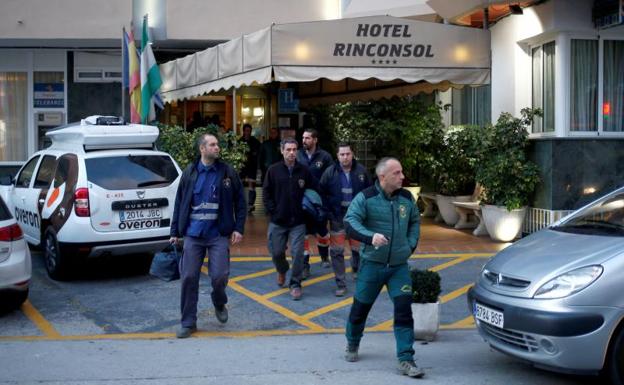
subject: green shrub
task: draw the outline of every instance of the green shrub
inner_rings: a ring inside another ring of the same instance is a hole
[[[439,274],[434,271],[426,270],[412,269],[410,272],[412,287],[412,303],[434,303],[438,301],[438,298],[441,292],[441,279]]]
[[[218,134],[219,127],[215,125],[209,125],[205,127],[198,127],[190,133],[179,126],[163,125],[159,125],[160,134],[157,143],[157,147],[162,151],[169,153],[176,161],[181,168],[184,169],[199,156],[197,145],[197,139],[202,135],[208,133],[215,135],[219,139],[220,153],[220,158],[224,161],[230,164],[239,172],[242,167],[244,162],[247,149],[247,144],[238,140],[236,135],[233,130],[223,134]]]

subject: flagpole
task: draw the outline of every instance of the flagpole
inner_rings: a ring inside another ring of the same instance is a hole
[[[125,93],[125,78],[126,74],[125,71],[126,53],[126,49],[124,49],[125,45],[125,27],[126,26],[122,27],[121,48],[122,53],[121,58],[122,79],[121,86],[121,116],[126,120],[125,111],[126,100]]]

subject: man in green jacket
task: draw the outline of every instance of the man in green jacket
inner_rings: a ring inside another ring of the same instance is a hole
[[[419,211],[411,194],[406,190],[401,188],[404,177],[400,162],[394,158],[382,158],[376,166],[377,182],[361,192],[353,199],[344,219],[346,230],[350,237],[361,242],[360,253],[361,258],[353,304],[351,308],[346,328],[347,348],[345,359],[350,362],[357,361],[359,344],[363,334],[368,313],[385,284],[394,305],[394,331],[400,373],[410,377],[419,378],[424,376],[424,371],[414,364],[413,333],[413,321],[411,309],[412,296],[411,281],[407,261],[417,246],[420,229]]]

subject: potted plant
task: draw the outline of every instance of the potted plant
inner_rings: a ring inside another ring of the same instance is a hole
[[[452,226],[458,222],[459,216],[452,202],[467,202],[473,199],[472,195],[475,188],[475,177],[477,165],[481,162],[488,139],[487,131],[484,127],[476,126],[450,126],[444,136],[443,149],[437,158],[435,167],[438,189],[436,197],[436,202],[443,220],[447,225]]]
[[[532,122],[534,116],[541,115],[540,109],[530,109],[526,108],[521,111],[521,118],[516,118],[508,113],[503,113],[492,128],[492,139],[488,147],[483,160],[477,169],[476,179],[484,188],[482,215],[487,229],[492,239],[504,242],[508,242],[518,237],[521,233],[522,226],[526,212],[526,207],[536,186],[540,182],[539,169],[527,156],[528,136],[527,126]]]
[[[434,340],[439,328],[440,310],[439,296],[441,292],[440,276],[436,271],[427,270],[411,269],[410,274],[412,285],[412,312],[414,320],[414,335],[415,339],[430,341]]]

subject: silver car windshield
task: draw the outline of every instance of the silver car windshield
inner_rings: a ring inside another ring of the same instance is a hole
[[[603,200],[600,200],[573,215],[568,219],[558,225],[551,228],[553,230],[574,233],[613,236],[624,236],[624,192],[623,192]]]

